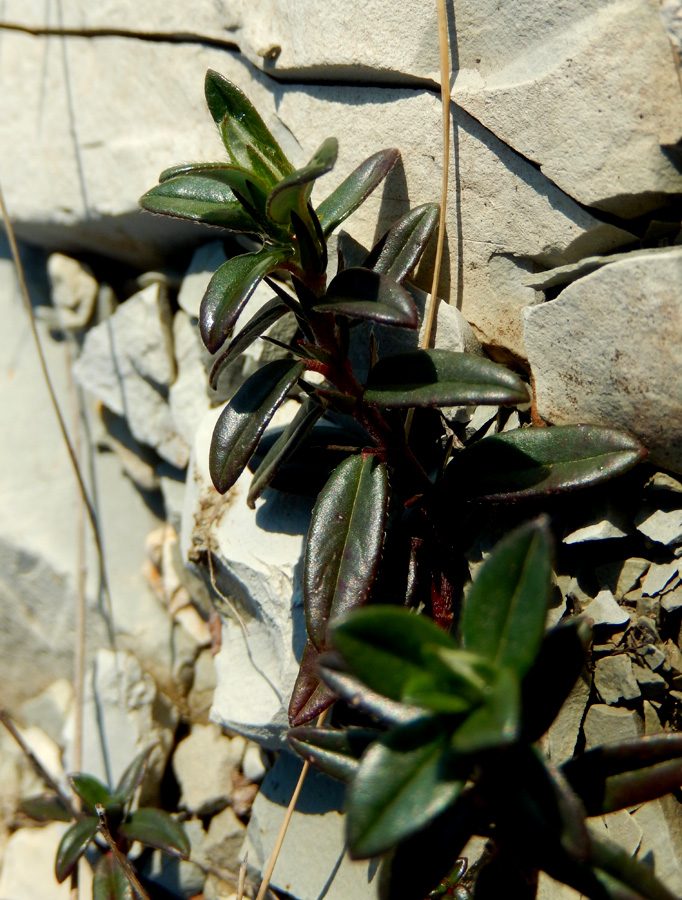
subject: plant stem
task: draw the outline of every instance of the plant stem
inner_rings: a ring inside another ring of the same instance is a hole
[[[107,822],[105,810],[103,804],[96,804],[95,809],[99,819],[99,831],[113,854],[118,864],[123,871],[132,887],[138,895],[141,900],[151,900],[139,881],[127,857],[119,850],[110,833]]]

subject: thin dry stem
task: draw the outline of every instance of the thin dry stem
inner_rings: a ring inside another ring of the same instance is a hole
[[[101,804],[96,804],[95,810],[99,819],[99,832],[102,836],[113,854],[118,864],[126,876],[133,889],[138,895],[141,900],[150,900],[148,895],[140,883],[128,859],[118,848],[112,837],[108,828],[104,806]]]

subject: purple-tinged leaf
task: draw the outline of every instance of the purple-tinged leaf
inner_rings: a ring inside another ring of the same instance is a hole
[[[597,484],[623,473],[645,457],[647,452],[636,439],[625,432],[595,425],[568,425],[538,428],[528,427],[485,438],[456,455],[447,470],[444,487],[446,493],[479,501],[511,501],[550,494]]]
[[[316,718],[336,701],[337,695],[321,680],[317,670],[317,664],[320,655],[311,642],[307,640],[296,681],[293,689],[288,712],[289,722],[292,727],[302,726]]]
[[[235,482],[247,464],[265,428],[288,392],[305,370],[305,363],[289,360],[277,360],[267,364],[253,374],[240,388],[229,402],[221,414],[214,429],[209,456],[209,468],[213,484],[220,493],[225,493]]]
[[[189,858],[191,848],[189,839],[181,824],[174,819],[164,810],[153,808],[141,808],[134,811],[119,828],[119,832],[131,841],[137,841],[183,859]]]
[[[255,472],[248,492],[247,503],[250,508],[255,508],[255,502],[270,484],[280,468],[285,464],[302,444],[321,415],[323,411],[319,405],[308,397],[302,404],[295,417],[268,451]]]
[[[480,570],[465,600],[461,622],[462,643],[465,648],[488,659],[496,666],[513,669],[521,679],[534,662],[542,641],[551,591],[551,554],[549,529],[545,519],[526,524],[513,532],[498,543]]]
[[[22,801],[20,805],[21,811],[35,820],[40,822],[57,821],[70,822],[72,817],[70,812],[58,796],[51,793],[44,793],[36,796],[27,798]]]
[[[400,283],[407,279],[415,268],[428,244],[437,226],[440,211],[439,204],[425,204],[409,211],[395,223],[373,249],[363,264],[367,268],[389,276]]]
[[[241,311],[262,278],[282,266],[290,256],[290,250],[265,248],[256,253],[240,255],[229,260],[220,266],[213,275],[201,303],[199,325],[203,341],[210,353],[216,353],[228,337]]]
[[[249,215],[225,182],[209,175],[178,174],[166,179],[143,195],[139,201],[140,206],[147,211],[221,227],[230,231],[263,235],[265,231],[262,225]]]
[[[338,466],[322,491],[314,508],[307,539],[303,571],[303,590],[308,636],[319,653],[327,649],[327,635],[329,624],[367,601],[377,575],[383,542],[389,497],[387,467],[373,455],[349,457]]]
[[[209,376],[209,381],[213,389],[217,388],[218,375],[222,368],[236,359],[273,324],[290,311],[289,307],[276,297],[264,304],[261,308],[230,342],[229,346],[222,352],[220,356],[214,363]]]
[[[99,804],[106,806],[111,803],[111,793],[108,787],[107,787],[95,777],[84,773],[78,773],[69,776],[68,780],[72,788],[81,799],[89,811],[94,813],[96,805]]]
[[[347,728],[343,730],[305,727],[291,729],[287,735],[287,739],[292,748],[303,758],[325,773],[348,784],[359,769],[360,758],[370,744],[383,734],[379,731],[365,728]]]
[[[330,284],[324,300],[314,305],[313,309],[317,312],[326,312],[381,324],[416,329],[419,323],[417,309],[409,292],[388,275],[380,274],[364,268],[348,268],[337,275]]]
[[[257,111],[243,92],[237,87],[215,71],[208,70],[205,81],[205,94],[208,107],[219,129],[228,155],[233,163],[248,169],[252,163],[252,153],[257,154],[261,161],[272,173],[272,183],[290,174],[293,168]]]
[[[397,149],[388,149],[374,154],[358,166],[317,208],[316,212],[320,221],[325,237],[329,236],[350,214],[355,211],[381,182],[401,155]]]
[[[463,789],[469,772],[469,764],[454,769],[448,755],[448,734],[437,723],[426,721],[396,728],[368,749],[350,786],[347,797],[347,834],[350,856],[355,859],[366,858],[380,854],[419,831],[454,802]]]
[[[135,895],[128,879],[116,860],[112,852],[108,852],[100,858],[95,866],[93,874],[93,900],[135,900]]]
[[[307,165],[291,173],[276,184],[269,194],[266,208],[267,214],[274,222],[287,226],[291,221],[292,210],[296,212],[302,219],[306,219],[310,197],[315,180],[329,172],[335,164],[338,152],[338,141],[334,138],[329,138],[323,142]]]
[[[97,832],[99,821],[97,817],[91,816],[86,816],[79,819],[66,831],[61,840],[58,848],[55,865],[55,873],[57,881],[61,884],[71,873],[75,868],[80,858]]]
[[[420,350],[389,356],[380,360],[370,373],[364,397],[366,403],[387,408],[401,408],[417,406],[443,406],[468,404],[489,405],[493,404],[510,405],[528,402],[528,394],[525,385],[516,375],[501,365],[473,355],[442,350]]]

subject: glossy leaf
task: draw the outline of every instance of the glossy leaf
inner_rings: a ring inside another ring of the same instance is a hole
[[[248,462],[265,428],[290,389],[305,370],[305,363],[289,360],[277,360],[267,364],[253,374],[234,395],[221,414],[214,429],[209,456],[209,468],[213,484],[220,493],[225,493],[235,482]]]
[[[214,178],[189,174],[184,174],[167,179],[144,194],[139,201],[140,206],[149,212],[167,215],[221,227],[236,232],[258,234],[264,234],[264,228],[247,213],[230,188],[223,182]]]
[[[319,404],[308,398],[302,404],[299,410],[294,418],[267,452],[257,469],[252,480],[247,498],[247,503],[250,508],[255,508],[255,502],[270,484],[280,468],[296,452],[321,416],[323,411]]]
[[[153,744],[141,752],[125,770],[117,786],[115,791],[111,796],[111,802],[117,803],[123,806],[129,802],[140,785],[144,777],[149,759],[157,744]]]
[[[597,815],[632,806],[661,797],[682,785],[682,734],[664,734],[648,736],[643,738],[595,748],[568,761],[562,768],[564,774],[585,805],[588,815]]]
[[[551,582],[551,558],[549,530],[545,519],[525,524],[499,542],[480,570],[465,600],[461,623],[462,642],[466,648],[488,659],[497,666],[512,668],[520,678],[527,672],[535,659],[541,643],[550,596]]]
[[[317,666],[320,655],[310,640],[307,639],[299,669],[290,700],[288,714],[289,722],[292,727],[304,725],[316,718],[333,704],[337,698],[337,694],[322,681],[318,672]]]
[[[269,193],[266,210],[268,215],[274,222],[285,225],[290,224],[292,211],[297,212],[300,217],[305,219],[312,190],[315,180],[329,172],[335,164],[338,152],[338,141],[334,138],[329,138],[323,142],[307,165],[293,172],[279,182]]]
[[[383,852],[417,832],[452,803],[463,790],[468,768],[454,774],[447,753],[447,734],[434,723],[417,723],[395,729],[367,750],[357,774],[350,785],[347,802],[347,831],[349,850],[352,858],[366,858]]]
[[[446,473],[446,490],[478,500],[513,500],[580,488],[602,482],[626,471],[646,456],[646,451],[637,440],[624,432],[600,426],[584,425],[569,425],[538,428],[523,428],[485,438],[457,454]]]
[[[68,780],[72,788],[91,812],[94,812],[97,804],[101,804],[107,806],[111,801],[111,792],[103,783],[93,776],[82,773],[78,773],[69,776]]]
[[[313,307],[316,312],[328,312],[383,324],[416,329],[418,325],[418,312],[410,293],[390,277],[364,268],[349,268],[338,274],[330,284],[324,300]]]
[[[382,735],[380,731],[361,728],[348,728],[341,730],[334,729],[301,727],[290,730],[287,735],[288,742],[300,756],[325,773],[348,784],[358,771],[361,756],[372,742]]]
[[[592,837],[592,860],[593,864],[616,880],[647,900],[678,900],[677,896],[667,889],[654,875],[649,866],[631,856],[625,850],[609,841],[602,840]]]
[[[240,255],[225,262],[218,268],[211,279],[201,303],[199,324],[202,340],[211,354],[217,352],[229,335],[241,311],[262,278],[282,266],[290,255],[288,250],[282,249],[264,248],[256,253]]]
[[[471,754],[511,744],[518,738],[520,715],[520,688],[517,673],[508,668],[503,668],[498,672],[497,677],[487,689],[483,704],[474,709],[454,732],[451,742],[452,749],[459,754]]]
[[[377,574],[382,548],[389,497],[387,467],[373,455],[348,457],[338,466],[320,495],[314,509],[308,534],[303,572],[303,590],[308,636],[319,652],[327,648],[328,624],[366,602]]]
[[[236,165],[249,168],[252,162],[252,157],[249,153],[249,147],[273,173],[273,182],[291,173],[293,168],[259,114],[243,92],[237,87],[215,71],[208,70],[205,81],[205,94],[208,107],[220,131],[222,139],[231,161]]]
[[[21,811],[35,820],[40,822],[57,821],[70,822],[72,818],[71,813],[57,795],[50,793],[44,793],[39,795],[27,798],[21,801],[20,807]]]
[[[403,408],[413,406],[443,406],[469,404],[514,404],[528,402],[527,388],[518,377],[503,366],[473,355],[442,350],[419,350],[385,357],[371,370],[364,396],[366,402],[376,406]]]
[[[183,859],[188,859],[190,854],[190,842],[181,824],[175,820],[164,810],[153,808],[140,808],[131,813],[127,820],[119,828],[119,832],[131,841],[137,841]]]
[[[409,211],[395,223],[372,251],[363,265],[388,276],[401,283],[410,276],[427,246],[437,226],[440,209],[438,204],[425,204]]]
[[[290,311],[289,307],[277,298],[273,298],[262,306],[252,318],[230,342],[229,346],[214,363],[210,374],[209,381],[212,387],[216,388],[218,375],[222,368],[235,360],[273,324]]]
[[[317,285],[320,290],[324,287],[325,276],[328,260],[327,248],[319,223],[310,203],[307,208],[302,214],[293,208],[291,212],[291,224],[293,228],[300,260],[300,265],[304,272],[314,275]]]
[[[109,852],[100,858],[95,866],[93,874],[93,900],[135,900],[135,895],[125,874],[114,857],[113,853]]]
[[[357,611],[344,622],[337,624],[333,630],[333,643],[351,669],[370,689],[396,701],[402,701],[413,683],[417,680],[429,675],[428,652],[433,647],[441,647],[455,651],[456,646],[449,636],[424,616],[418,616],[400,608],[387,606],[375,606]]]
[[[60,842],[57,853],[55,867],[56,880],[61,883],[68,877],[75,868],[80,858],[97,832],[99,821],[96,816],[86,816],[77,820],[65,833]]]
[[[363,162],[315,209],[326,238],[349,216],[358,208],[386,176],[400,156],[399,150],[389,149],[375,154]]]

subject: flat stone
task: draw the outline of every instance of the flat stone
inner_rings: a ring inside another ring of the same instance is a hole
[[[547,751],[553,766],[558,766],[573,756],[585,713],[585,709],[591,693],[591,676],[585,670],[564,703],[558,715],[550,727],[547,734]]]
[[[682,866],[680,860],[682,853],[682,846],[680,842],[679,803],[672,796],[642,804],[632,815],[635,821],[642,831],[643,839],[636,857],[653,867],[655,874],[673,894],[678,895],[682,892]]]
[[[179,310],[173,318],[173,331],[174,351],[177,368],[177,376],[170,386],[168,400],[175,430],[182,438],[188,447],[192,445],[197,430],[202,419],[212,407],[206,368],[207,353],[203,347],[196,322],[189,317],[185,311]]]
[[[64,728],[73,702],[74,693],[72,684],[65,677],[55,681],[37,696],[26,701],[21,706],[21,719],[28,726],[33,725],[38,726],[54,741],[58,744],[62,741]]]
[[[182,900],[190,900],[201,894],[206,880],[206,872],[193,862],[174,858],[158,849],[151,853],[142,868],[142,875],[152,883],[167,891],[174,898]]]
[[[653,698],[660,697],[666,693],[668,688],[668,684],[665,678],[653,671],[647,666],[643,666],[633,665],[633,672],[641,691],[642,696],[646,698]]]
[[[616,705],[622,700],[632,700],[640,697],[640,688],[633,672],[633,667],[629,657],[625,654],[603,657],[596,662],[594,679],[595,685],[603,701],[607,704],[612,706]]]
[[[285,891],[300,900],[316,900],[322,895],[328,900],[373,900],[376,896],[376,865],[370,860],[352,862],[346,853],[345,822],[342,812],[344,789],[342,784],[325,776],[311,768],[305,780],[297,806],[291,820],[285,843],[274,870],[272,881],[273,888]],[[287,752],[281,754],[263,783],[254,804],[241,855],[248,852],[249,871],[260,872],[270,854],[301,768],[302,762]],[[306,848],[306,864],[301,866],[301,848]]]
[[[648,570],[651,561],[633,556],[632,558],[598,567],[596,573],[601,588],[610,590],[616,598],[621,598],[638,585],[641,576]]]
[[[180,806],[190,812],[199,815],[208,815],[226,807],[229,802],[232,789],[232,773],[239,765],[240,757],[236,757],[235,749],[230,738],[224,735],[219,727],[213,724],[204,725],[196,724],[192,728],[189,736],[179,743],[173,755],[173,769],[181,790]]]
[[[616,630],[625,626],[631,620],[628,612],[619,605],[610,591],[606,590],[601,590],[593,600],[583,609],[583,613],[592,618],[596,627],[604,626]]]
[[[264,755],[262,750],[257,744],[250,742],[246,748],[242,762],[242,770],[245,776],[251,781],[255,783],[260,783],[266,775],[268,768],[264,760]]]
[[[646,664],[651,670],[656,670],[666,663],[666,654],[660,647],[652,643],[642,648],[638,651],[638,655]]]
[[[592,817],[587,822],[588,828],[598,839],[609,840],[624,849],[629,856],[634,856],[642,841],[642,829],[627,810],[619,810],[605,815]]]
[[[653,254],[668,252],[668,247],[641,249],[601,256],[587,256],[575,263],[555,267],[546,271],[527,276],[523,281],[526,285],[535,289],[545,291],[552,288],[570,283],[593,272],[602,267],[618,261],[631,260],[639,256],[647,256]],[[660,476],[665,473],[655,473]],[[656,474],[652,479],[656,479]]]
[[[669,473],[661,471],[656,471],[646,485],[646,489],[654,491],[669,491],[675,493],[682,493],[682,481]]]
[[[590,521],[563,537],[563,543],[572,544],[596,540],[606,540],[628,536],[632,529],[623,515],[614,510],[607,510],[590,517]]]
[[[594,704],[589,708],[583,724],[587,750],[604,744],[618,743],[628,739],[640,737],[644,731],[644,726],[641,718],[636,711],[602,704]]]
[[[682,470],[682,417],[678,399],[682,391],[675,349],[682,339],[678,303],[679,284],[682,280],[682,248],[672,248],[667,252],[608,265],[565,288],[556,300],[524,310],[524,337],[534,378],[538,412],[545,420],[557,424],[587,422],[621,428],[635,434],[649,450],[651,462],[676,471]],[[682,517],[671,540],[682,533]]]
[[[178,303],[181,309],[191,317],[195,319],[199,318],[200,305],[211,278],[220,265],[227,261],[223,240],[214,240],[199,247],[194,253],[190,264],[183,278],[178,295]]]
[[[55,822],[39,828],[22,828],[15,832],[9,840],[0,875],[0,897],[4,900],[68,900],[71,896],[71,887],[68,879],[60,885],[56,880],[54,873],[54,862],[61,839],[69,826],[65,823]],[[92,868],[83,860],[79,866],[79,887],[83,896],[92,896]]]
[[[245,826],[237,817],[232,808],[227,807],[212,818],[206,835],[200,847],[200,857],[214,865],[238,873],[241,858],[240,854],[246,830]]]
[[[98,295],[99,285],[90,268],[79,261],[60,253],[52,253],[48,260],[48,274],[50,281],[52,302],[55,309],[54,323],[56,327],[75,329],[84,327],[90,319],[94,311]]]
[[[666,587],[670,590],[678,585],[680,580],[679,569],[679,564],[676,560],[669,563],[652,563],[642,583],[642,589],[644,594],[648,596],[655,596],[665,592]]]
[[[679,544],[682,540],[682,509],[676,509],[669,511],[658,509],[653,510],[649,507],[645,507],[635,516],[635,523],[638,530],[651,540],[668,546]]]
[[[661,607],[667,612],[673,612],[678,609],[682,608],[682,586],[681,586],[665,594],[661,599]]]

